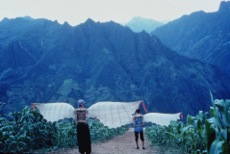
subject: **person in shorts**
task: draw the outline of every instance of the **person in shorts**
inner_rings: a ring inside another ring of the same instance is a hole
[[[144,122],[144,118],[142,114],[140,113],[140,109],[137,109],[134,116],[133,117],[134,131],[136,144],[136,148],[139,149],[139,146],[138,141],[140,136],[140,139],[142,143],[142,149],[145,149],[144,144],[144,134],[143,130]]]

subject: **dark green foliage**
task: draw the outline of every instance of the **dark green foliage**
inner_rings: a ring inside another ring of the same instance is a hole
[[[77,146],[77,137],[76,124],[74,120],[72,119],[68,120],[61,120],[57,122],[54,122],[55,128],[55,134],[56,144],[54,144],[58,147],[73,147]]]
[[[187,117],[187,124],[184,124],[180,121],[172,121],[169,126],[161,126],[157,125],[153,126],[147,128],[146,131],[147,136],[151,139],[153,143],[157,143],[176,147],[187,153],[205,153],[206,151],[206,139],[205,124],[206,115],[201,112],[200,111],[199,115],[194,117],[190,116]]]
[[[53,146],[55,142],[54,134],[53,129],[54,131],[54,127],[53,124],[44,120],[42,116],[35,110],[31,110],[29,107],[25,107],[22,112],[23,113],[17,112],[15,112],[10,114],[10,118],[8,119],[1,118],[0,132],[0,142],[1,140],[0,148],[0,152],[7,152],[18,153],[32,150],[33,149],[40,149],[38,148]]]
[[[211,102],[213,102],[213,107],[210,108],[210,110],[211,118],[207,120],[206,131],[207,129],[207,138],[209,139],[208,146],[207,144],[208,148],[210,154],[221,153],[229,153],[230,151],[230,100],[216,100]]]
[[[73,119],[64,119],[54,123],[48,122],[43,117],[37,110],[33,110],[29,107],[25,107],[22,112],[15,112],[11,113],[8,119],[0,117],[0,153],[16,153],[31,152],[35,150],[43,149],[48,150],[46,149],[59,148],[71,148],[77,146],[77,135],[76,124]],[[122,126],[118,128],[114,129],[110,129],[98,121],[93,119],[89,119],[88,123],[90,128],[91,138],[92,142],[101,141],[105,141],[119,134],[121,134],[128,130],[128,126]]]
[[[211,118],[207,119],[207,113],[204,114],[201,110],[198,115],[194,117],[189,115],[187,117],[187,124],[183,124],[182,122],[178,121],[172,121],[169,126],[163,126],[155,125],[151,126],[146,129],[146,133],[153,143],[157,143],[165,145],[170,145],[178,148],[187,153],[208,153],[212,154],[221,153],[229,153],[230,149],[230,129],[229,131],[230,123],[230,100],[215,100],[212,107],[210,107],[210,114]]]
[[[89,124],[91,136],[91,138],[93,142],[100,141],[105,141],[115,136],[122,134],[128,130],[128,126],[126,125],[121,126],[121,127],[109,129],[108,127],[103,125],[101,122],[97,121],[91,119],[90,121],[89,119]]]

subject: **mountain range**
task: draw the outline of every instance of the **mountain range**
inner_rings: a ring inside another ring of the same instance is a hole
[[[212,64],[217,66],[229,74],[230,74],[230,13],[230,1],[222,1],[217,12],[208,13],[201,11],[193,13],[189,15],[185,15],[178,19],[170,22],[158,28],[150,34],[157,36],[165,45],[179,53],[179,54],[187,56],[191,58],[197,59],[208,64]]]
[[[99,23],[89,19],[84,23],[73,27],[66,23],[60,24],[56,21],[52,21],[45,19],[33,19],[29,17],[20,17],[13,19],[3,19],[0,23],[0,102],[4,102],[5,104],[1,111],[5,113],[17,110],[21,110],[24,106],[32,103],[61,102],[66,102],[75,106],[78,99],[85,99],[87,107],[98,101],[121,101],[126,102],[140,100],[144,100],[147,106],[148,111],[173,113],[178,112],[182,112],[186,114],[196,114],[200,110],[208,110],[211,103],[209,90],[212,92],[215,98],[227,98],[230,94],[230,77],[218,68],[178,54],[164,45],[158,38],[143,31],[139,33],[135,33],[128,28],[114,22]]]

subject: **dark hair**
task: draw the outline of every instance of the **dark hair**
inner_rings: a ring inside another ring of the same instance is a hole
[[[140,109],[138,109],[137,108],[136,113],[140,113]]]
[[[79,107],[83,107],[85,103],[86,102],[82,99],[78,100],[78,105]]]

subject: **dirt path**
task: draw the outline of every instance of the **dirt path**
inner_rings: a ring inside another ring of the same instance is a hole
[[[180,152],[174,149],[168,149],[164,147],[154,146],[153,146],[149,140],[145,137],[145,145],[146,149],[145,150],[141,149],[136,149],[134,138],[133,130],[131,129],[128,131],[123,135],[118,136],[106,142],[103,142],[92,144],[92,154],[137,154],[181,154]],[[60,150],[52,152],[50,153],[55,154],[78,154],[78,149],[69,149],[67,150]],[[140,145],[142,144],[139,144],[140,148],[141,147]]]

